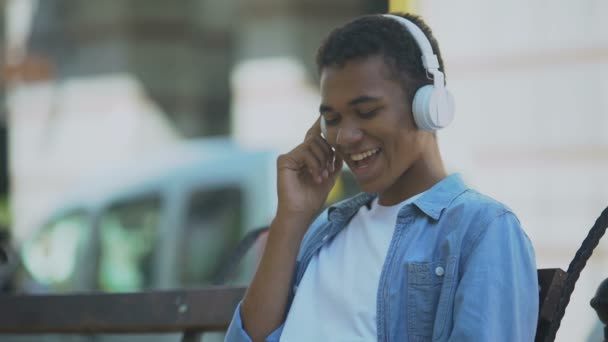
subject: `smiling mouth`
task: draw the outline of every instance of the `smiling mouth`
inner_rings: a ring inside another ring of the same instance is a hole
[[[367,166],[369,161],[382,150],[380,148],[376,148],[360,153],[350,154],[350,158],[356,168],[365,167]]]

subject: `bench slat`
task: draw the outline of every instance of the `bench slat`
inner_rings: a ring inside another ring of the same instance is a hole
[[[155,291],[132,293],[110,294],[30,295],[0,295],[0,333],[30,334],[43,333],[134,333],[200,331],[214,331],[227,329],[237,304],[243,297],[246,288],[222,287],[193,290]]]

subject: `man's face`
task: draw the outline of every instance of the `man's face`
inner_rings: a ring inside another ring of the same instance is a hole
[[[422,150],[428,135],[416,128],[412,115],[411,106],[399,82],[389,77],[390,70],[381,56],[372,56],[366,58],[351,60],[342,67],[325,67],[321,74],[321,92],[322,100],[320,111],[327,124],[327,140],[341,156],[353,172],[362,190],[366,192],[377,192],[381,194],[394,188],[399,188],[399,183],[403,183],[407,171],[422,158]]]

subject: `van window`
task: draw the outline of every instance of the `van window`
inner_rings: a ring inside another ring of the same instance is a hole
[[[243,207],[242,194],[237,186],[212,190],[208,189],[201,191],[194,192],[190,198],[186,215],[186,223],[180,239],[178,254],[178,264],[180,275],[180,285],[187,287],[210,284],[213,276],[218,270],[222,261],[231,253],[239,240],[243,224],[241,220]]]
[[[84,246],[88,240],[90,230],[88,216],[83,212],[73,212],[57,219],[44,226],[36,236],[24,245],[23,260],[28,271],[44,292],[66,292],[74,289],[77,269],[77,261],[81,259]]]
[[[104,291],[113,292],[136,291],[153,287],[152,281],[154,257],[158,236],[161,213],[161,200],[159,195],[134,199],[117,204],[109,208],[101,217],[99,229],[99,253],[98,276],[98,288]]]

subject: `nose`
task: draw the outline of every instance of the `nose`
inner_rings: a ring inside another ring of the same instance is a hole
[[[349,127],[345,127],[343,128],[339,128],[336,137],[336,144],[343,147],[351,145],[360,141],[363,137],[363,132],[359,128]]]

